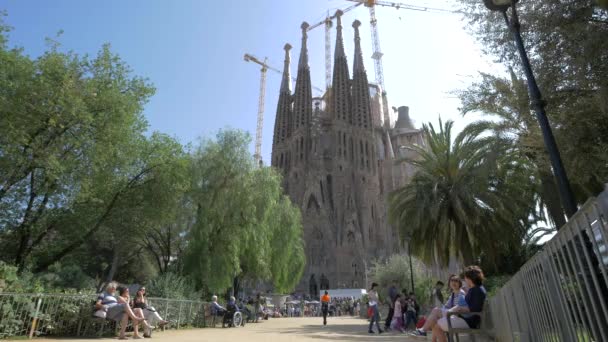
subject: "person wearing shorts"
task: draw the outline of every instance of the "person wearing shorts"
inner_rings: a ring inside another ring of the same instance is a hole
[[[464,277],[469,289],[465,297],[466,306],[458,305],[447,311],[452,312],[461,313],[458,315],[450,316],[450,320],[452,328],[461,329],[478,329],[481,322],[480,316],[467,314],[467,312],[482,312],[486,297],[486,291],[483,285],[484,276],[482,270],[477,266],[470,266],[465,269]],[[442,342],[447,342],[446,333],[448,330],[447,312],[445,316],[438,320],[437,324],[433,328],[433,339]]]

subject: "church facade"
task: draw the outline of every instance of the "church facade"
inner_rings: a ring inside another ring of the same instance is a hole
[[[301,208],[306,246],[306,270],[297,290],[313,294],[324,288],[363,288],[367,286],[366,272],[372,260],[385,257],[401,250],[397,231],[388,222],[388,196],[391,191],[407,183],[413,172],[410,165],[396,163],[396,158],[410,153],[407,147],[415,144],[424,145],[423,133],[412,125],[407,107],[389,109],[385,95],[379,87],[369,83],[362,56],[359,31],[360,21],[354,21],[354,59],[351,77],[343,42],[341,17],[339,12],[337,18],[332,87],[321,97],[313,97],[307,47],[307,23],[302,24],[302,38],[294,92],[291,87],[290,60],[291,45],[285,44],[285,61],[275,121],[271,165],[284,175],[283,191]],[[398,111],[398,120],[392,119]]]

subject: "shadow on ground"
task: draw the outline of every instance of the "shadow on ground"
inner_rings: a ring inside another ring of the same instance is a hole
[[[300,335],[321,340],[340,341],[348,340],[349,341],[368,341],[372,340],[410,342],[419,341],[424,341],[424,339],[419,339],[407,334],[392,332],[386,332],[379,334],[376,332],[373,334],[368,333],[368,325],[361,321],[362,325],[344,324],[337,323],[332,325],[330,321],[327,326],[317,325],[303,325],[299,327],[278,330],[279,334],[292,335]]]

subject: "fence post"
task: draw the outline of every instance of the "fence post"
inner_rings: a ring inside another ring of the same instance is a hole
[[[192,326],[194,326],[194,320],[192,316],[192,309],[193,303],[194,302],[190,301],[189,311],[187,320],[189,325],[191,321],[192,322]]]
[[[183,302],[181,300],[180,303],[178,311],[177,328],[178,330],[180,326],[181,314]]]
[[[169,302],[166,298],[165,300],[165,308],[166,316],[169,316]],[[168,319],[168,318],[169,317],[165,318]]]
[[[32,339],[33,337],[34,332],[35,332],[38,319],[38,316],[42,301],[42,297],[40,294],[37,299],[36,307],[33,318],[31,328],[29,334],[29,339]]]

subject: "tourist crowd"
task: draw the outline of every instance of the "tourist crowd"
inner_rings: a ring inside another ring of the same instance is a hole
[[[486,296],[486,291],[483,285],[484,277],[482,270],[477,266],[468,266],[462,276],[451,275],[448,280],[447,300],[443,291],[444,283],[440,281],[437,282],[431,294],[431,302],[434,307],[426,317],[419,317],[420,308],[413,293],[405,290],[398,291],[395,282],[388,290],[388,299],[389,311],[385,322],[384,329],[405,333],[411,327],[411,334],[415,336],[427,336],[427,333],[432,333],[432,342],[445,342],[448,329],[448,317],[453,328],[460,329],[476,329],[480,327],[481,319],[478,314],[470,314],[482,312]],[[373,329],[374,323],[379,333],[383,332],[380,326],[379,305],[380,301],[377,290],[378,284],[374,283],[368,293],[368,301],[369,333],[374,333]]]

